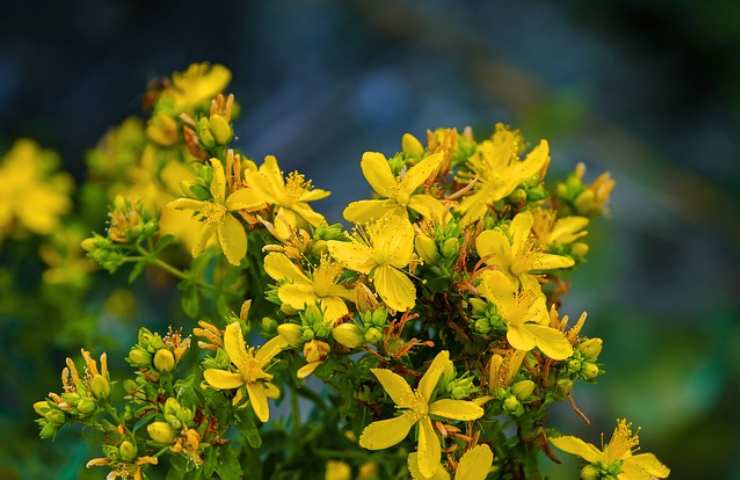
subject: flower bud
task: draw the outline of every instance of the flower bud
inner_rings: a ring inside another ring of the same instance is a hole
[[[320,256],[327,252],[328,248],[327,241],[325,240],[320,239],[315,241],[311,244],[311,250],[315,255]]]
[[[598,480],[600,476],[599,471],[595,466],[591,465],[586,465],[581,469],[580,476],[580,480]]]
[[[332,329],[332,336],[337,342],[346,347],[352,349],[359,347],[364,343],[364,337],[358,326],[353,323],[343,323]]]
[[[132,442],[128,440],[124,440],[119,446],[119,452],[121,459],[127,462],[131,462],[136,458],[137,454],[137,448]]]
[[[138,385],[135,381],[130,379],[126,379],[123,383],[123,388],[126,393],[130,395],[134,394],[138,389]]]
[[[110,384],[107,378],[99,374],[93,376],[90,382],[90,388],[94,396],[99,399],[106,399],[110,394]]]
[[[565,378],[557,380],[557,386],[558,390],[562,395],[566,396],[570,394],[572,390],[573,386],[573,381],[570,379]]]
[[[517,411],[521,405],[518,399],[513,395],[508,395],[503,402],[503,406],[506,411],[513,413]]]
[[[379,342],[383,338],[383,334],[379,329],[375,327],[370,327],[372,328],[367,329],[364,336],[365,340],[369,343],[373,344]]]
[[[155,355],[153,363],[155,367],[158,371],[166,373],[170,372],[174,369],[176,364],[175,359],[173,354],[170,350],[162,348],[158,350]]]
[[[150,437],[153,441],[165,444],[171,444],[175,439],[176,434],[172,427],[166,422],[162,421],[156,421],[147,425],[147,431]]]
[[[146,133],[151,140],[163,146],[170,146],[175,144],[178,139],[178,126],[176,120],[167,114],[165,113],[159,113],[151,118],[147,126]]]
[[[595,361],[599,356],[602,350],[603,344],[603,340],[600,338],[591,338],[578,343],[577,350],[582,353],[583,357],[591,361]]]
[[[459,241],[457,237],[453,237],[445,240],[442,246],[442,255],[447,258],[451,258],[458,254],[459,248]]]
[[[267,333],[272,334],[274,333],[278,326],[277,321],[270,317],[262,317],[261,324],[262,330]]]
[[[424,148],[420,141],[413,135],[409,133],[405,133],[402,137],[402,150],[404,154],[410,157],[415,158],[421,158],[424,153]]]
[[[165,420],[172,428],[177,430],[181,428],[182,424],[180,420],[176,415],[170,414],[165,414],[164,416]]]
[[[432,263],[436,261],[439,255],[438,249],[435,240],[430,237],[423,234],[418,234],[414,240],[415,250],[417,254],[421,257],[424,262],[428,263]]]
[[[530,380],[521,380],[513,385],[511,388],[512,393],[516,396],[517,399],[522,401],[525,400],[531,396],[536,386],[534,382]]]
[[[41,416],[45,416],[46,413],[50,411],[51,408],[48,401],[38,401],[33,404],[34,411]]]
[[[62,393],[62,399],[68,404],[74,406],[79,402],[80,398],[81,398],[79,394],[72,392]]]
[[[473,314],[481,314],[486,311],[487,306],[487,302],[479,298],[475,297],[468,298],[468,301],[472,308]]]
[[[40,432],[40,438],[43,439],[47,439],[51,438],[56,434],[57,428],[54,424],[50,423],[45,423],[47,424],[44,424]]]
[[[474,325],[475,327],[476,332],[483,334],[488,334],[491,330],[491,326],[489,322],[486,318],[481,318],[477,320],[476,320]]]
[[[572,373],[578,372],[581,370],[582,366],[582,362],[576,358],[572,358],[574,359],[569,360],[567,366],[568,371]]]
[[[383,327],[386,325],[388,313],[386,309],[382,307],[379,307],[372,312],[371,319],[372,324],[378,327]]]
[[[517,204],[525,202],[527,199],[527,195],[526,191],[520,188],[519,188],[514,191],[514,192],[510,194],[509,199],[512,203]]]
[[[180,411],[181,406],[177,399],[173,397],[169,397],[165,402],[164,409],[164,413],[167,415],[175,415]]]
[[[209,128],[217,142],[222,145],[227,144],[231,138],[233,132],[231,127],[224,117],[218,114],[214,114],[210,116],[209,123]]]
[[[571,254],[577,257],[585,257],[588,253],[590,249],[588,244],[581,242],[576,242],[571,245]]]
[[[307,342],[304,346],[304,357],[308,363],[312,363],[322,361],[326,358],[330,350],[330,346],[326,342],[314,340],[313,341]]]
[[[56,425],[62,425],[65,421],[65,415],[62,411],[55,409],[51,409],[44,414],[44,418],[50,423]]]
[[[97,248],[98,240],[94,237],[84,239],[81,243],[81,248],[87,252],[89,252]]]
[[[301,340],[305,342],[308,341],[312,341],[315,336],[315,334],[313,330],[309,327],[302,327],[301,332]]]
[[[91,413],[95,410],[96,406],[95,402],[92,398],[86,397],[81,398],[76,407],[78,412],[83,415],[86,415]]]
[[[201,117],[198,121],[196,127],[198,137],[201,143],[207,148],[211,148],[215,146],[216,142],[215,138],[209,127],[209,120],[205,117]]]
[[[599,367],[594,363],[590,362],[586,362],[583,366],[582,371],[583,376],[588,380],[592,380],[598,376],[600,372]]]

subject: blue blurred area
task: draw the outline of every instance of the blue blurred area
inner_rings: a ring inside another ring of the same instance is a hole
[[[588,264],[576,274],[564,309],[572,315],[589,310],[588,334],[607,339],[603,357],[608,373],[598,385],[581,388],[576,397],[595,425],[585,428],[567,407],[559,408],[552,423],[597,442],[599,431],[610,429],[616,416],[626,416],[644,427],[643,444],[673,468],[673,478],[738,478],[740,445],[737,408],[740,356],[738,252],[740,245],[740,81],[740,8],[736,1],[694,2],[567,2],[409,1],[373,0],[324,1],[208,2],[76,0],[67,2],[6,2],[0,21],[0,144],[25,135],[61,152],[65,168],[84,178],[84,154],[110,126],[140,111],[141,95],[148,81],[201,60],[227,65],[235,75],[231,88],[244,108],[237,129],[241,148],[255,158],[275,153],[287,169],[299,168],[334,194],[322,205],[330,219],[339,221],[341,205],[368,192],[357,165],[363,150],[396,151],[403,131],[423,137],[427,128],[471,125],[480,138],[499,120],[523,129],[528,139],[550,138],[553,176],[563,175],[581,160],[593,175],[608,169],[617,182],[610,219],[592,226],[594,243]],[[66,458],[47,458],[40,443],[28,446],[23,454],[50,465],[70,465],[70,479],[90,453],[81,445]],[[4,384],[3,410],[21,411],[11,388]],[[33,425],[28,425],[24,441],[35,442]],[[573,478],[575,466],[553,478]],[[38,398],[51,386],[37,385]],[[15,459],[32,466],[31,459]]]

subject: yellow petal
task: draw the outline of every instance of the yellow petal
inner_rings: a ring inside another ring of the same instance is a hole
[[[429,413],[435,415],[455,420],[474,420],[479,418],[484,415],[484,410],[472,401],[468,401],[447,399],[442,399],[434,402],[429,405]]]
[[[186,198],[180,198],[173,200],[166,205],[177,210],[202,210],[210,203],[208,202]]]
[[[319,300],[320,307],[324,312],[324,316],[325,320],[333,325],[337,320],[346,315],[349,311],[344,301],[338,297],[324,297]]]
[[[450,478],[448,473],[440,464],[432,477],[426,477],[420,473],[418,462],[418,453],[413,451],[407,458],[407,464],[412,480],[449,480]]]
[[[535,340],[537,347],[546,355],[554,360],[563,360],[571,356],[573,352],[572,346],[563,332],[552,327],[547,326],[534,323],[527,323],[523,326],[531,332]]]
[[[536,345],[535,338],[532,332],[521,324],[509,324],[507,327],[507,340],[511,346],[518,350],[526,351],[532,350]]]
[[[308,190],[301,194],[299,198],[299,202],[307,202],[320,200],[326,198],[331,195],[331,192],[322,189],[314,188],[315,189]]]
[[[213,237],[217,229],[216,225],[211,223],[203,224],[202,225],[196,241],[192,248],[192,253],[193,257],[198,257],[203,251],[208,243]]]
[[[313,287],[309,284],[295,283],[297,284],[285,284],[280,286],[278,290],[278,296],[282,303],[289,305],[292,308],[298,310],[302,310],[308,305],[314,305],[319,299],[314,292]]]
[[[528,270],[547,270],[563,268],[567,268],[573,266],[575,262],[572,258],[564,256],[541,253],[532,253],[527,258]]]
[[[368,234],[371,240],[373,250],[379,256],[386,260],[382,263],[393,265],[397,268],[403,268],[410,262],[413,256],[414,240],[415,233],[413,228],[406,215],[402,216],[389,215],[368,227]]]
[[[639,467],[635,464],[630,463],[626,463],[621,466],[621,472],[617,475],[618,480],[654,480],[655,477],[646,472]]]
[[[274,384],[270,382],[264,382],[263,385],[266,395],[268,399],[278,399],[281,393],[279,388]]]
[[[442,153],[436,153],[427,157],[409,169],[404,176],[400,183],[400,191],[406,195],[411,195],[418,188],[433,174],[437,171],[444,157]]]
[[[545,168],[549,162],[549,145],[547,141],[543,139],[527,156],[524,161],[516,164],[515,176],[519,179],[518,183],[519,183],[532,177],[537,174]]]
[[[287,343],[285,339],[278,335],[269,340],[259,348],[255,354],[255,358],[261,366],[265,366],[278,354],[287,347]]]
[[[212,168],[212,178],[210,186],[210,191],[216,203],[223,204],[225,200],[226,183],[224,169],[220,160],[216,158],[211,158],[210,161]]]
[[[445,206],[433,196],[426,194],[418,194],[412,196],[409,202],[409,207],[426,218],[437,221],[441,221],[444,217],[446,210]]]
[[[388,307],[396,311],[403,312],[412,308],[415,304],[416,294],[416,290],[414,285],[406,274],[389,265],[378,266],[373,272],[372,277],[373,283],[377,292]]]
[[[424,416],[419,422],[418,455],[419,470],[422,475],[426,477],[430,477],[434,475],[440,464],[441,448],[439,440],[435,432],[429,416]]]
[[[508,231],[511,237],[511,244],[512,256],[516,256],[520,252],[524,252],[527,240],[530,234],[534,222],[534,218],[531,212],[527,211],[516,215],[509,226]]]
[[[232,322],[226,327],[223,338],[224,338],[224,348],[233,364],[238,368],[242,369],[248,362],[251,357],[247,352],[243,335],[239,322]]]
[[[455,480],[485,480],[491,468],[493,460],[493,453],[488,445],[484,444],[475,447],[467,451],[461,458],[455,474]]]
[[[590,463],[595,463],[601,461],[603,458],[603,453],[596,447],[592,444],[586,442],[575,436],[566,436],[568,435],[550,438],[550,441],[554,446],[567,453],[581,457]]]
[[[330,240],[327,243],[327,247],[332,257],[349,269],[368,274],[374,264],[372,254],[372,250],[367,246],[354,242],[349,242]]]
[[[399,416],[390,419],[373,422],[364,428],[359,440],[360,446],[366,449],[373,450],[385,449],[397,444],[405,439],[411,428],[416,422],[415,416],[411,411],[407,411]]]
[[[497,304],[511,304],[515,299],[517,288],[515,281],[510,277],[499,270],[486,270],[481,275],[481,282],[480,291],[488,300]],[[502,309],[507,311],[507,308]]]
[[[387,369],[371,369],[371,370],[391,399],[398,407],[409,408],[414,400],[414,395],[411,388],[403,377]]]
[[[241,223],[229,213],[225,213],[222,221],[218,225],[217,230],[219,242],[228,262],[235,266],[239,266],[242,260],[245,256],[247,252],[247,236]]]
[[[263,424],[269,420],[269,408],[267,396],[264,387],[258,382],[247,382],[246,386],[251,406],[257,417]]]
[[[264,268],[266,273],[273,279],[279,281],[287,281],[305,284],[310,284],[310,280],[295,263],[293,263],[284,253],[270,252],[264,259]]]
[[[260,207],[265,204],[262,199],[254,190],[247,188],[242,188],[230,194],[226,200],[226,207],[229,211],[240,210],[252,210]]]
[[[377,152],[364,152],[361,162],[361,167],[363,174],[375,192],[384,197],[395,197],[397,189],[397,182],[384,155]]]
[[[218,369],[207,369],[203,372],[204,378],[208,384],[217,389],[232,389],[237,388],[244,384],[242,377],[240,374]]]
[[[628,465],[635,465],[647,473],[652,477],[663,478],[667,478],[670,473],[670,469],[660,462],[654,454],[648,453],[644,453],[629,457],[624,460],[623,469],[624,471],[624,466]]]
[[[309,204],[305,203],[296,203],[290,207],[296,214],[302,218],[307,222],[314,227],[317,227],[321,225],[326,223],[325,217],[319,213],[313,210]]]
[[[589,218],[578,216],[570,216],[557,220],[549,235],[549,241],[566,244],[570,243],[579,238],[587,234],[588,233],[582,229],[585,229],[589,222]]]
[[[479,256],[489,265],[495,265],[507,270],[509,265],[511,256],[511,246],[509,240],[504,233],[497,229],[492,230],[487,230],[481,233],[476,239],[476,248]]]
[[[317,361],[315,362],[311,362],[307,363],[303,366],[297,370],[296,375],[298,379],[303,379],[311,375],[324,361]]]
[[[355,224],[364,224],[381,218],[388,214],[406,215],[405,209],[395,201],[390,199],[376,199],[372,200],[362,200],[349,203],[343,212],[343,216],[346,220]]]
[[[448,366],[450,362],[449,357],[449,353],[446,349],[438,353],[432,361],[426,372],[422,377],[417,388],[418,392],[427,400],[431,399],[432,394],[442,374]]]

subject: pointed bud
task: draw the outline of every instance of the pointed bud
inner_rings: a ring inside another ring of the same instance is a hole
[[[261,321],[261,326],[263,331],[268,334],[271,335],[274,333],[278,326],[277,321],[270,317],[263,317]]]
[[[99,399],[103,399],[107,398],[110,394],[110,384],[108,380],[102,375],[98,374],[93,376],[90,382],[90,388],[94,396]]]
[[[524,401],[530,397],[534,391],[536,386],[534,382],[530,380],[522,380],[512,385],[511,390],[518,400]]]
[[[215,140],[222,145],[227,144],[231,139],[233,132],[231,127],[224,117],[218,114],[214,114],[210,116],[209,123],[209,128],[212,133]]]
[[[39,415],[44,416],[51,408],[48,401],[38,401],[33,404],[34,411]]]
[[[503,403],[504,409],[510,413],[513,413],[517,411],[521,405],[518,399],[513,395],[508,395],[505,399]]]
[[[84,397],[77,404],[76,408],[79,413],[83,415],[86,415],[91,413],[95,410],[96,406],[95,402],[92,398]]]
[[[472,308],[473,314],[480,314],[484,313],[487,307],[487,302],[479,298],[475,297],[468,298],[468,301]]]
[[[173,442],[176,435],[174,430],[167,422],[161,421],[157,421],[147,425],[147,431],[150,437],[153,441],[165,444],[169,444]]]
[[[418,234],[415,238],[414,243],[416,252],[422,259],[425,263],[432,263],[436,261],[438,257],[438,250],[435,240],[428,236],[423,234]]]
[[[381,331],[378,328],[372,327],[367,329],[365,333],[364,337],[367,342],[372,344],[376,343],[382,339],[383,335]]]
[[[442,246],[442,255],[447,258],[451,258],[457,255],[459,250],[459,240],[455,237],[446,239]]]
[[[297,345],[301,343],[302,331],[302,327],[294,323],[285,323],[277,326],[277,331],[278,335],[286,341],[289,345],[293,346]]]
[[[133,443],[128,440],[124,440],[119,446],[119,452],[121,459],[127,462],[131,462],[136,458],[137,454],[137,448]]]
[[[170,350],[166,349],[159,349],[155,354],[153,362],[156,369],[161,372],[166,373],[170,372],[174,369],[176,364],[175,359],[173,354]]]
[[[410,157],[415,158],[421,158],[424,153],[424,148],[420,141],[413,135],[409,133],[405,133],[402,137],[402,150],[404,154]]]
[[[358,326],[353,323],[343,323],[332,329],[332,335],[335,340],[342,345],[350,349],[359,348],[364,342],[364,338],[362,333]]]
[[[595,378],[599,375],[600,371],[599,367],[594,363],[590,362],[586,362],[583,366],[582,371],[583,376],[588,380],[591,380]]]
[[[602,350],[603,346],[603,340],[600,338],[591,338],[578,343],[577,349],[587,360],[591,361],[595,361],[599,356]]]

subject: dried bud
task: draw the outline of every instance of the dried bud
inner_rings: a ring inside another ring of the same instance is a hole
[[[310,363],[319,362],[324,360],[330,351],[330,346],[326,342],[314,340],[313,341],[307,342],[304,346],[304,356],[307,362]]]

